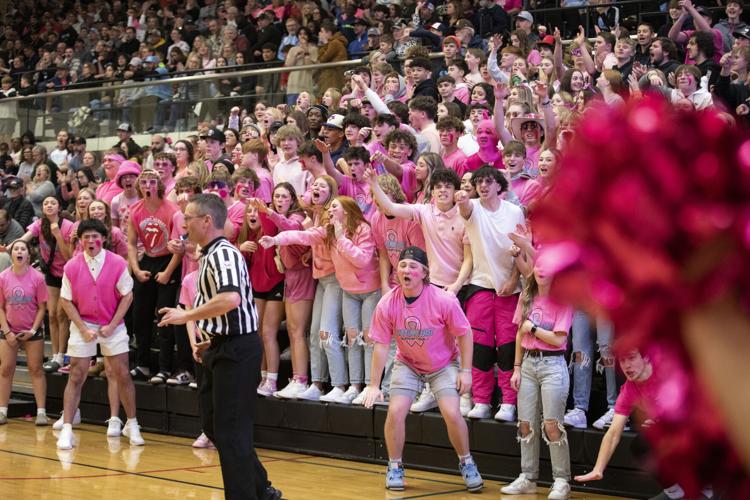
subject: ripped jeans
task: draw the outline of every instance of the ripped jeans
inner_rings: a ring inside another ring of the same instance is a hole
[[[580,311],[575,311],[572,326],[572,348],[571,367],[573,378],[573,397],[574,407],[588,412],[594,365],[594,335],[590,318],[584,313]],[[610,349],[613,339],[613,327],[608,321],[599,319],[596,323],[596,340],[601,359],[595,364],[598,372],[604,371],[606,383],[606,395],[608,407],[613,408],[618,395],[614,359]],[[609,367],[602,363],[604,358],[609,358]],[[580,353],[580,360],[576,360],[576,353]]]
[[[329,379],[326,372],[330,372],[331,385],[336,386],[348,386],[347,368],[341,338],[340,328],[341,324],[342,291],[334,274],[330,274],[318,280],[313,306],[310,339],[311,382],[323,382]],[[321,332],[326,332],[326,339],[322,338]]]
[[[531,480],[537,480],[539,474],[540,432],[549,448],[553,478],[570,479],[571,472],[569,448],[566,430],[562,425],[569,387],[569,375],[564,356],[542,357],[524,354],[521,370],[521,380],[517,406],[519,426],[521,422],[529,422],[530,432],[526,437],[522,437],[519,430],[518,438],[521,449],[521,471]],[[544,428],[544,420],[556,420],[562,437],[558,441],[550,442]]]
[[[344,326],[346,331],[345,342],[347,346],[350,384],[369,384],[372,355],[375,344],[364,337],[364,330],[369,331],[372,318],[381,294],[380,289],[367,293],[357,294],[344,291],[342,305]]]

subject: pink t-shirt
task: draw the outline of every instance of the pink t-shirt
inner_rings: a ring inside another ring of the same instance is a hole
[[[168,200],[163,199],[156,212],[151,212],[146,208],[145,199],[137,202],[130,207],[130,215],[133,225],[136,230],[139,239],[143,242],[146,254],[153,257],[158,257],[167,255],[170,253],[167,247],[172,227],[172,220],[174,213],[180,211],[179,207],[174,203]]]
[[[371,221],[374,212],[376,208],[373,202],[372,196],[369,184],[366,182],[358,182],[350,176],[345,176],[342,182],[339,186],[338,194],[341,195],[348,196],[354,199],[368,221]]]
[[[371,223],[372,233],[379,251],[383,251],[387,253],[389,261],[391,265],[391,271],[389,280],[391,287],[395,287],[397,283],[395,272],[397,267],[401,251],[408,246],[416,246],[423,249],[425,248],[425,241],[419,224],[412,220],[408,220],[397,218],[389,218],[377,210],[374,211]]]
[[[412,368],[415,372],[423,374],[436,372],[445,367],[459,356],[455,338],[465,335],[470,329],[470,325],[455,296],[433,285],[426,285],[418,298],[410,304],[406,302],[401,287],[397,286],[383,296],[376,307],[370,330],[370,337],[376,342],[387,345],[395,335],[397,346],[397,359]]]
[[[421,225],[425,243],[425,250],[428,256],[430,275],[431,282],[437,285],[446,286],[453,284],[458,277],[464,256],[463,245],[469,243],[468,237],[465,230],[465,223],[456,206],[446,212],[441,212],[434,204],[421,204],[417,205],[403,205],[410,209],[412,219]]]
[[[39,242],[41,257],[44,262],[48,261],[50,254],[51,247],[41,234],[41,227],[42,219],[37,219],[27,228],[31,235],[38,238]],[[52,275],[58,277],[63,277],[64,265],[66,261],[59,248],[56,248],[54,258],[50,270]],[[66,219],[59,219],[58,223],[62,234],[63,239],[67,244],[71,244],[71,238],[74,227],[74,223]]]
[[[96,199],[104,201],[110,205],[115,196],[123,192],[123,189],[113,181],[106,181],[99,185],[96,190]]]
[[[130,207],[141,199],[136,195],[132,198],[126,198],[124,191],[113,198],[111,205],[111,212],[113,220],[113,223],[121,228],[123,232],[127,232]]]
[[[234,228],[234,236],[231,240],[232,243],[236,242],[239,232],[239,231],[243,224],[246,207],[246,205],[240,201],[236,201],[227,208],[227,218],[232,224]]]
[[[401,165],[402,169],[402,175],[400,180],[400,184],[406,196],[409,203],[414,203],[417,189],[416,168],[416,163],[407,160],[405,163]]]
[[[526,160],[524,168],[524,172],[529,175],[532,179],[536,179],[539,175],[538,163],[540,155],[542,150],[541,146],[537,147],[526,147]]]
[[[511,180],[511,184],[512,190],[518,197],[524,207],[528,207],[531,203],[540,197],[542,193],[542,186],[536,181],[527,177],[519,177]]]
[[[461,149],[457,149],[453,153],[443,156],[443,160],[446,167],[451,169],[457,172],[466,170],[465,164],[468,158]]]
[[[34,320],[41,304],[49,298],[43,274],[30,266],[25,273],[20,276],[13,272],[12,268],[8,268],[0,274],[0,307],[4,312],[12,332],[28,331],[33,327]]]
[[[179,298],[179,303],[185,306],[193,307],[197,293],[197,285],[198,271],[196,270],[187,274],[182,280]]]
[[[181,266],[181,276],[183,281],[189,273],[198,270],[199,266],[199,261],[196,257],[195,252],[190,256],[187,251],[183,256]],[[172,218],[172,228],[170,234],[170,240],[181,240],[184,233],[183,229],[184,219],[184,214],[180,211],[176,211]],[[194,248],[193,243],[185,241],[187,247]]]
[[[522,297],[519,297],[519,301],[513,319],[513,323],[520,326],[526,318],[531,320],[534,324],[543,329],[555,332],[569,332],[572,322],[573,311],[571,307],[559,305],[547,297],[537,296],[533,300],[528,314],[523,318],[523,310]],[[525,334],[522,338],[522,345],[524,349],[531,349],[549,351],[565,351],[567,348],[567,340],[559,348],[546,343],[529,334]]]
[[[263,200],[267,204],[272,202],[272,193],[275,186],[272,175],[267,169],[261,167],[253,169],[259,178],[259,184],[255,192],[254,196]]]
[[[488,163],[479,156],[479,152],[478,152],[468,157],[464,165],[464,171],[457,172],[461,178],[466,172],[473,172],[477,170]],[[492,162],[488,162],[496,168],[501,170],[505,168],[502,156],[498,151],[497,156]]]
[[[650,378],[642,382],[637,382],[628,380],[622,385],[614,407],[615,413],[621,415],[630,416],[635,409],[639,409],[649,414],[657,400],[658,388],[654,374],[653,372]]]

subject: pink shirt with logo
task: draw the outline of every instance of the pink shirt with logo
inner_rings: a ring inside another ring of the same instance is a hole
[[[420,224],[425,243],[425,250],[428,256],[430,275],[431,282],[437,285],[446,286],[453,284],[458,277],[464,257],[463,245],[469,243],[465,228],[465,222],[455,206],[446,212],[441,212],[434,204],[420,204],[418,205],[402,205],[411,211],[412,220]]]
[[[376,210],[373,215],[371,223],[372,232],[376,243],[377,249],[387,253],[391,268],[389,282],[392,288],[397,285],[396,275],[396,271],[401,251],[408,246],[416,246],[424,250],[425,248],[425,243],[421,228],[416,221],[384,216],[380,211]]]
[[[410,367],[417,373],[424,374],[436,372],[453,362],[459,356],[455,338],[463,336],[470,330],[470,325],[455,296],[435,286],[426,285],[418,298],[410,304],[406,302],[401,286],[397,286],[383,296],[376,307],[370,329],[370,337],[376,342],[387,345],[395,336],[397,347],[396,358]]]
[[[9,267],[0,274],[0,307],[4,312],[12,332],[29,331],[33,326],[34,320],[41,304],[47,301],[48,295],[44,274],[29,266],[24,274],[18,275]]]
[[[371,221],[373,213],[376,209],[373,199],[369,183],[365,182],[359,182],[349,176],[345,176],[342,182],[339,186],[338,195],[348,196],[354,199],[368,221]]]
[[[130,217],[138,236],[138,239],[143,242],[146,254],[152,257],[160,257],[170,254],[167,245],[171,233],[174,213],[180,211],[179,207],[174,203],[166,199],[162,200],[159,206],[155,212],[149,211],[145,204],[147,200],[143,199],[137,202],[130,207]]]
[[[47,262],[50,256],[51,247],[41,234],[41,227],[42,219],[37,219],[27,228],[31,235],[39,239],[40,254],[43,261]],[[55,249],[54,258],[50,267],[51,274],[56,277],[62,277],[63,273],[63,269],[66,261],[61,252],[59,247]],[[68,245],[71,243],[74,223],[66,219],[59,219],[58,223],[63,239]]]
[[[469,156],[464,164],[464,169],[461,171],[456,170],[460,178],[467,172],[473,172],[477,170],[488,163],[497,169],[501,170],[505,168],[502,156],[499,152],[497,158],[490,162],[486,161],[479,156],[479,152]]]
[[[114,224],[120,227],[123,232],[127,232],[130,209],[132,205],[139,201],[140,198],[137,195],[131,198],[127,198],[124,192],[118,195],[112,200],[111,207],[111,212]]]
[[[523,316],[523,304],[522,297],[519,297],[519,301],[513,319],[513,323],[520,326],[525,319],[529,319],[540,328],[554,332],[564,332],[568,333],[572,325],[573,309],[568,306],[561,306],[547,297],[541,296],[536,296],[532,302],[527,315]],[[522,338],[522,347],[527,350],[531,349],[549,351],[563,351],[567,350],[567,339],[559,348],[546,343],[527,332]]]

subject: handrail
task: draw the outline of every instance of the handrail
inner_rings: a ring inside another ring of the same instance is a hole
[[[191,82],[262,75],[267,74],[285,73],[293,71],[314,70],[342,67],[355,66],[363,64],[363,59],[356,59],[329,63],[294,66],[282,66],[271,68],[267,68],[216,73],[216,69],[204,70],[214,72],[210,74],[171,78],[167,74],[165,78],[136,82],[108,87],[101,86],[62,90],[37,93],[27,96],[19,96],[3,99],[2,103],[6,103],[42,99],[57,96],[67,95],[89,94],[93,92],[109,92],[115,90],[157,86],[158,85],[186,83]]]

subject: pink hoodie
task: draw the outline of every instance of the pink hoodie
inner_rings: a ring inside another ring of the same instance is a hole
[[[316,279],[331,273],[322,272],[329,269],[325,264],[330,263],[330,270],[335,271],[336,277],[342,289],[347,292],[359,294],[372,292],[380,288],[379,268],[375,242],[369,224],[363,223],[358,228],[352,239],[343,236],[338,239],[333,247],[326,246],[324,242],[326,233],[325,227],[316,227],[303,231],[285,231],[275,236],[276,244],[285,245],[294,244],[311,245],[313,252],[313,275]],[[327,263],[323,261],[322,249],[326,252]]]

